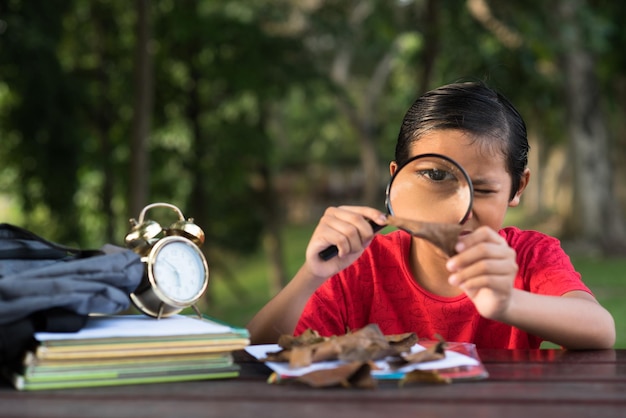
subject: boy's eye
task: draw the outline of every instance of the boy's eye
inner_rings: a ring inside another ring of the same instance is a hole
[[[444,170],[434,169],[430,169],[426,170],[421,170],[419,174],[433,181],[442,181],[450,178],[453,175],[449,172]]]

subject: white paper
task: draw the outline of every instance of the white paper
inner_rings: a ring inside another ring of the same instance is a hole
[[[40,332],[35,333],[35,337],[39,342],[54,340],[70,340],[125,337],[155,337],[225,333],[233,331],[231,327],[219,324],[205,319],[201,320],[199,318],[180,315],[175,315],[159,319],[152,318],[144,315],[120,315],[118,316],[90,316],[82,329],[74,333],[62,333]]]
[[[436,370],[462,366],[476,366],[481,363],[476,359],[454,351],[446,350],[446,355],[444,359],[408,365],[398,369],[391,369],[386,361],[383,360],[375,362],[380,370],[372,370],[372,375],[379,378],[394,378],[399,377],[408,372],[414,370]],[[264,362],[268,367],[281,376],[286,377],[297,377],[313,371],[332,368],[336,367],[343,363],[340,361],[325,361],[311,364],[310,366],[298,368],[290,368],[288,363],[272,362]],[[264,359],[268,353],[279,351],[282,349],[276,344],[268,344],[264,345],[250,345],[245,348],[248,353],[260,360]],[[417,352],[427,349],[419,344],[415,344],[411,349],[412,352]]]

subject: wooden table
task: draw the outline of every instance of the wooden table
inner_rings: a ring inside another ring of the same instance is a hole
[[[293,417],[297,418],[372,417],[522,417],[527,418],[626,417],[626,350],[568,351],[547,349],[527,351],[483,350],[477,351],[491,376],[486,381],[456,382],[449,385],[419,384],[400,388],[389,382],[371,390],[329,388],[317,389],[295,385],[271,385],[266,383],[269,369],[244,355],[236,356],[243,369],[240,378],[227,380],[31,392],[17,392],[4,383],[0,384],[0,416],[5,417],[237,417]]]

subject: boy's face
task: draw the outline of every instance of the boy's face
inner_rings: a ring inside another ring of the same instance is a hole
[[[488,226],[497,231],[502,227],[507,208],[519,205],[520,196],[527,183],[528,175],[522,180],[520,190],[516,195],[513,200],[509,201],[512,184],[511,178],[506,169],[505,156],[494,147],[485,146],[483,141],[473,139],[460,130],[435,130],[424,135],[412,145],[411,156],[428,153],[436,153],[452,158],[465,169],[473,183],[474,191],[474,196],[472,212],[469,219],[465,224],[464,230],[470,232],[483,225]],[[395,172],[396,167],[393,162],[390,168],[392,173]]]

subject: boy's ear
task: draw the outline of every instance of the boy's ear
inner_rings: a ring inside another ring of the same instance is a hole
[[[391,161],[389,165],[389,167],[390,175],[393,176],[397,170],[398,169],[398,165],[395,161]]]
[[[526,168],[523,173],[520,179],[519,187],[515,195],[511,200],[508,205],[510,207],[515,207],[519,205],[521,197],[523,193],[529,182],[530,176],[530,172],[529,168]]]

